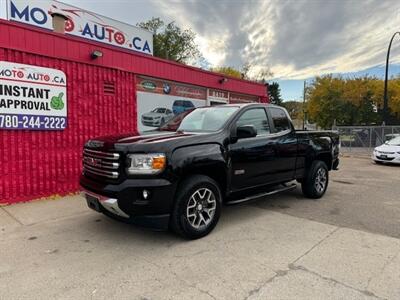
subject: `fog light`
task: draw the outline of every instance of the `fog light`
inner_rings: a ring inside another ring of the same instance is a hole
[[[147,190],[143,190],[142,194],[143,198],[143,199],[147,200],[150,195],[150,192]]]

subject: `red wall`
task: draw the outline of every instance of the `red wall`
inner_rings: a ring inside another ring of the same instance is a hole
[[[218,82],[220,75],[144,55],[134,54],[98,44],[89,43],[80,39],[31,28],[0,20],[0,60],[53,68],[61,70],[66,74],[67,80],[68,114],[68,129],[58,131],[0,130],[0,203],[14,203],[57,194],[62,195],[79,190],[78,179],[81,169],[81,153],[84,142],[91,137],[116,133],[136,131],[136,106],[135,73],[208,87],[223,89],[236,92],[259,96],[263,101],[267,101],[265,86],[246,81],[231,79],[222,86]],[[114,82],[116,95],[108,96],[103,93],[103,82]],[[102,50],[103,58],[93,61],[89,58],[93,49]]]
[[[59,69],[65,72],[67,79],[68,113],[68,128],[62,131],[0,130],[0,164],[1,168],[0,179],[0,203],[10,203],[38,198],[56,194],[64,195],[70,192],[79,190],[78,179],[81,168],[81,153],[84,142],[90,137],[121,132],[134,131],[136,127],[136,103],[134,75],[127,72],[94,66],[84,65],[72,62],[24,53],[17,51],[0,49],[0,60],[10,61],[27,64]],[[107,96],[103,94],[103,81],[114,82],[116,87],[115,96]]]

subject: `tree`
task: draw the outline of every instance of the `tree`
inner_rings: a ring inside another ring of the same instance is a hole
[[[252,71],[251,73],[251,68],[252,68],[251,64],[247,63],[243,66],[243,74],[244,72],[246,78],[255,81],[265,84],[273,75],[273,73],[269,67],[253,67],[253,69],[257,69]]]
[[[159,18],[153,18],[145,22],[138,23],[137,26],[148,30],[153,33],[153,50],[154,56],[182,63],[189,63],[201,58],[200,52],[195,42],[195,33],[189,29],[183,30],[180,28],[173,22],[167,24]]]
[[[261,83],[265,83],[273,74],[269,68],[263,68],[259,69],[256,73],[252,72],[252,66],[250,63],[246,63],[239,69],[230,66],[224,67],[224,66],[212,68],[210,68],[211,71],[223,74],[227,76],[253,81],[256,81]]]
[[[220,67],[210,68],[210,71],[222,74],[228,76],[236,78],[244,78],[244,74],[239,70],[238,70],[233,67],[228,66],[226,67]]]
[[[376,78],[367,76],[356,78],[349,78],[335,77],[330,75],[319,77],[317,76],[307,91],[307,108],[310,118],[323,128],[330,128],[336,120],[336,125],[364,125],[381,124],[382,120],[382,115],[378,107],[382,107],[383,99],[383,81]],[[400,78],[393,78],[389,84],[389,94],[390,99],[389,106],[393,114],[392,117],[393,122],[399,122],[398,115],[400,112]]]
[[[289,114],[293,120],[303,120],[303,114],[304,116],[303,109],[303,102],[297,101],[285,101],[280,104],[284,107],[285,107]]]
[[[279,84],[276,82],[274,82],[268,85],[268,94],[270,102],[271,103],[277,105],[282,105],[282,100],[283,102],[280,92],[281,92],[280,89]]]

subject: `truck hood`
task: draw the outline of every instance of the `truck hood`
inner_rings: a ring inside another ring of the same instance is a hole
[[[152,131],[150,132],[146,132],[139,134],[129,134],[105,136],[89,140],[86,144],[86,147],[96,150],[115,150],[125,152],[168,152],[178,147],[194,144],[208,142],[215,133],[205,133],[183,132],[172,132]]]

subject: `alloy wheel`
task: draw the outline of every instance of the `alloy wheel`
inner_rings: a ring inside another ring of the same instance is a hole
[[[317,173],[315,179],[315,189],[316,189],[318,193],[323,193],[325,189],[327,182],[327,171],[323,168],[319,168],[317,171]]]
[[[193,193],[188,202],[186,211],[186,215],[187,219],[191,226],[196,229],[200,230],[208,226],[212,221],[214,217],[216,208],[216,198],[214,194],[210,189],[206,188],[199,188]]]

